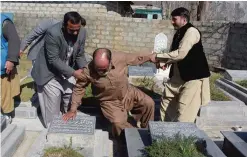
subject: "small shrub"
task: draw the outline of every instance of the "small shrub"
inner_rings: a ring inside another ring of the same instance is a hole
[[[237,85],[238,83],[239,85],[245,87],[243,88],[247,88],[247,80],[243,80],[241,81],[236,81]]]
[[[206,147],[205,143],[206,142],[193,136],[185,137],[185,136],[178,133],[179,134],[174,135],[174,137],[166,138],[161,139],[156,141],[152,143],[152,145],[145,147],[144,151],[144,155],[145,153],[147,157],[205,157],[206,151],[205,147]]]

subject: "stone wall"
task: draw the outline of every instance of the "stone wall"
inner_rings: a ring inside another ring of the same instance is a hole
[[[19,2],[3,1],[5,2],[1,2],[1,11],[4,12],[23,13],[27,13],[31,14],[35,13],[42,14],[63,14],[70,11],[76,11],[80,13],[85,15],[102,16],[108,15],[109,16],[120,16],[125,14],[124,9],[126,9],[125,5],[123,3],[108,1],[71,1],[73,2],[67,1],[56,1],[31,2],[31,1],[27,2],[23,1],[24,2]]]
[[[223,58],[222,63],[223,66],[230,69],[247,70],[247,23],[243,24],[244,23],[232,23],[231,22],[230,27],[228,38],[226,49],[223,54]]]
[[[151,52],[154,45],[154,38],[158,33],[162,32],[168,36],[168,46],[170,45],[174,32],[173,27],[169,20],[156,20],[138,19],[123,17],[110,17],[106,15],[104,16],[90,16],[81,14],[87,21],[87,37],[85,51],[91,54],[96,48],[103,47],[118,51],[122,51],[130,53],[141,52]],[[201,32],[203,45],[209,64],[215,66],[223,66],[232,69],[247,69],[246,53],[246,39],[247,31],[246,24],[233,24],[222,22],[192,22]],[[47,18],[54,18],[62,20],[63,14],[43,14],[15,13],[14,17],[15,24],[20,37],[22,38],[36,26],[40,20]]]

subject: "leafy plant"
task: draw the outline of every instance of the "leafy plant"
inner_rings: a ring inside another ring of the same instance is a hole
[[[206,151],[205,147],[205,142],[202,140],[194,136],[191,136],[187,137],[178,133],[172,137],[167,138],[163,138],[156,141],[152,143],[152,145],[145,147],[144,151],[144,155],[145,153],[147,157],[205,157]]]
[[[244,80],[240,81],[234,81],[241,86],[244,86],[242,87],[247,88],[247,80]]]
[[[46,149],[45,150],[44,156],[42,157],[85,157],[72,148],[72,136],[70,139],[70,143],[67,147],[65,144],[64,148],[60,147],[53,147]]]

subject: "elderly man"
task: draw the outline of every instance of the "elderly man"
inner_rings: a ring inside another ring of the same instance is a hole
[[[128,65],[138,65],[148,61],[155,62],[155,54],[131,54],[121,53],[117,52],[113,53],[109,50],[105,48],[95,49],[95,51],[93,54],[93,60],[83,69],[83,73],[81,75],[82,79],[77,80],[77,82],[73,90],[71,105],[71,110],[62,117],[66,121],[71,118],[75,118],[77,112],[77,108],[81,103],[82,98],[85,92],[85,88],[90,82],[92,86],[92,91],[95,96],[100,102],[101,109],[105,117],[112,123],[113,127],[113,136],[119,137],[123,129],[133,127],[130,123],[127,122],[128,114],[129,110],[131,112],[136,121],[140,121],[142,129],[148,127],[148,121],[153,120],[154,118],[154,101],[147,95],[138,89],[132,86],[128,82],[127,74],[127,70]]]
[[[37,85],[38,96],[42,114],[46,128],[52,120],[54,115],[59,115],[61,111],[65,113],[68,106],[72,92],[72,89],[75,83],[75,79],[81,79],[82,68],[87,64],[84,53],[84,48],[86,32],[84,28],[81,25],[81,16],[76,12],[69,12],[64,15],[64,20],[56,24],[48,29],[44,38],[44,46],[40,50],[38,54],[31,74],[34,80]],[[60,109],[60,105],[65,106]]]
[[[207,104],[210,100],[209,77],[210,73],[207,61],[203,49],[200,32],[188,21],[190,16],[188,10],[184,8],[177,8],[171,13],[172,19],[172,23],[174,27],[177,31],[174,36],[171,48],[171,52],[162,54],[157,54],[157,60],[164,64],[165,62],[164,69],[167,65],[171,64],[170,79],[165,85],[164,94],[162,100],[160,112],[162,121],[194,122],[196,118],[201,105]]]

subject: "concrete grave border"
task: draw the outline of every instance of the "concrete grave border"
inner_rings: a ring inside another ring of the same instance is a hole
[[[221,131],[221,132],[223,135],[224,136],[223,151],[228,157],[246,157],[247,155],[247,142],[245,141],[240,137],[236,134],[245,134],[245,138],[247,139],[247,132],[237,132],[225,131]]]
[[[247,105],[247,89],[243,87],[232,81],[227,80],[227,79],[222,78],[217,80],[216,79],[216,84],[217,86],[231,94],[233,96],[242,101]]]

